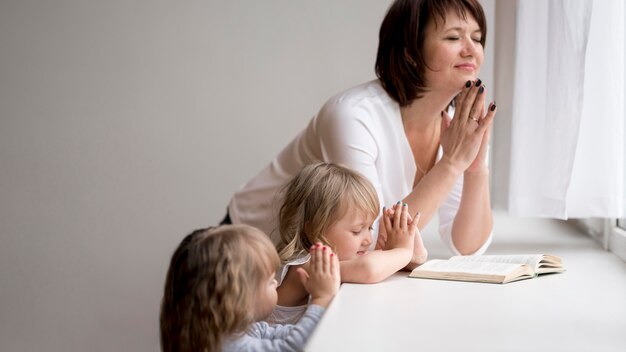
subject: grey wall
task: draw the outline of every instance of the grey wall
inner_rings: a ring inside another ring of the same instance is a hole
[[[510,175],[510,152],[511,127],[513,84],[515,61],[515,50],[516,0],[500,0],[494,11],[493,24],[497,31],[493,43],[496,50],[492,51],[494,58],[493,65],[495,98],[497,102],[498,112],[492,128],[491,171],[492,203],[495,208],[508,209],[508,195]]]
[[[371,0],[313,1],[245,1],[37,0],[4,0],[0,2],[0,351],[153,351],[158,349],[158,309],[169,256],[182,237],[192,229],[218,222],[230,195],[239,185],[259,170],[308,120],[331,94],[373,78],[373,69],[379,24],[390,1]],[[486,83],[491,85],[490,53],[483,70]],[[494,1],[484,1],[487,12],[493,16]]]

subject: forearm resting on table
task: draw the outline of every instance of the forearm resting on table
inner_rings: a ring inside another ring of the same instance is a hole
[[[412,250],[405,248],[393,248],[395,249],[370,251],[366,255],[350,260],[340,262],[341,268],[341,282],[360,283],[367,284],[380,282],[406,266],[412,258]]]
[[[489,195],[489,172],[487,167],[479,170],[471,172],[466,172],[464,176],[464,184],[460,207],[454,220],[451,234],[453,243],[457,250],[463,255],[473,254],[485,244],[491,234],[493,223]]]
[[[422,245],[422,249],[419,253],[414,249],[412,257],[410,261],[403,269],[406,270],[412,270],[418,266],[426,262],[428,258],[428,253],[426,248]]]

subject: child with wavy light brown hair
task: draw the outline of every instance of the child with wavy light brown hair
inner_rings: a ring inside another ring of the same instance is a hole
[[[386,232],[386,239],[381,250],[373,250],[373,227],[380,213],[378,197],[372,184],[358,172],[339,165],[328,163],[316,163],[304,167],[283,189],[278,228],[281,238],[278,248],[282,264],[278,274],[278,304],[270,317],[270,322],[285,323],[296,321],[306,310],[310,297],[298,279],[297,271],[310,266],[310,257],[307,250],[313,243],[320,242],[332,247],[340,261],[342,282],[363,283],[377,283],[406,267],[414,258],[419,265],[426,260],[427,254],[418,230],[419,213],[413,218],[408,213],[408,205],[399,201],[389,209],[384,208],[379,222]]]
[[[268,316],[276,304],[277,295],[275,273],[279,263],[279,257],[273,245],[267,236],[256,228],[244,225],[228,225],[219,227],[197,230],[185,237],[173,254],[166,279],[160,317],[161,347],[164,352],[183,351],[292,351],[301,350],[324,310],[337,292],[339,285],[339,265],[335,255],[328,247],[318,244],[310,248],[311,266],[297,271],[301,282],[311,295],[311,304],[300,321],[294,325],[270,325],[262,320]]]

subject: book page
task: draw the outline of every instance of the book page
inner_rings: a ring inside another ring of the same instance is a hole
[[[535,269],[538,274],[551,273],[559,273],[565,271],[562,261],[560,257],[548,254],[545,254],[542,259],[538,264],[538,267]]]
[[[429,261],[413,270],[408,277],[419,278],[468,281],[476,282],[499,283],[505,283],[535,277],[533,270],[527,264],[520,264],[489,262],[475,261],[460,261],[438,260],[434,259]]]
[[[415,269],[415,271],[453,272],[460,272],[480,274],[489,274],[506,275],[520,267],[521,264],[505,263],[481,261],[442,260],[438,260],[434,259],[429,261]]]
[[[450,258],[450,261],[475,262],[485,262],[502,263],[506,263],[525,264],[531,267],[536,269],[544,256],[540,254],[536,254],[534,255],[491,255],[469,256],[454,256]]]

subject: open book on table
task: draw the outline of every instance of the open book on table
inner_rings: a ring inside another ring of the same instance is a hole
[[[504,283],[531,278],[541,274],[558,273],[565,271],[561,258],[550,254],[538,254],[534,255],[490,255],[468,256],[454,256],[447,260],[432,259],[416,268],[410,273],[409,277],[420,278],[495,283]]]

